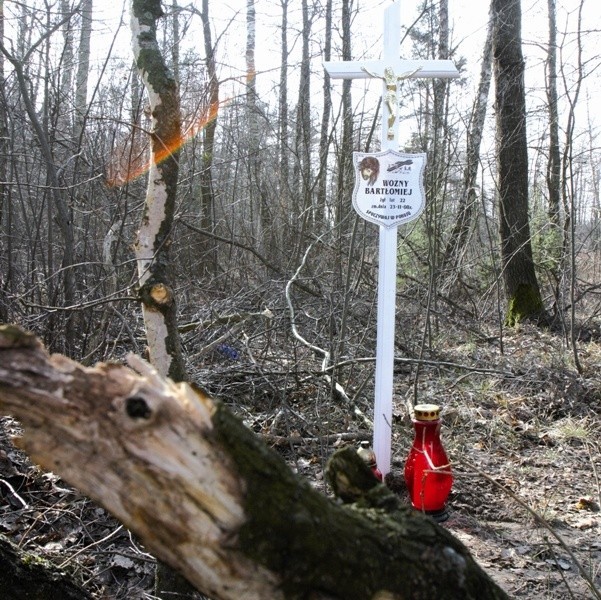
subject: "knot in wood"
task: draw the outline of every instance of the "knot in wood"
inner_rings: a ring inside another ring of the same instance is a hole
[[[126,399],[125,408],[127,415],[133,419],[141,419],[148,420],[152,414],[152,411],[145,399],[140,397],[135,396]]]

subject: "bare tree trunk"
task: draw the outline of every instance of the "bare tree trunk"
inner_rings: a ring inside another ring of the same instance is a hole
[[[336,223],[342,233],[351,229],[350,216],[352,212],[350,198],[354,180],[352,160],[353,140],[353,121],[351,88],[352,80],[344,79],[342,83],[342,139],[339,151],[338,162],[336,209]],[[350,35],[351,13],[351,0],[343,0],[341,24],[342,30],[342,61],[348,61],[352,59]]]
[[[75,99],[75,109],[74,140],[77,148],[81,143],[88,107],[87,103],[88,85],[90,62],[90,52],[92,25],[93,0],[82,0],[81,9],[81,25],[80,40],[78,52],[78,64],[76,80]]]
[[[444,269],[454,271],[460,267],[466,247],[473,221],[474,210],[477,204],[476,184],[480,159],[480,149],[486,117],[486,112],[492,74],[492,45],[493,23],[492,13],[489,13],[489,21],[482,59],[479,83],[474,105],[468,128],[467,137],[466,163],[463,172],[463,182],[456,220],[454,226],[447,242],[443,265]]]
[[[327,166],[330,142],[330,114],[332,110],[332,103],[330,77],[324,68],[322,121],[321,122],[319,150],[319,179],[317,187],[315,214],[315,220],[318,227],[320,228],[325,225],[327,194],[328,171]],[[326,0],[325,15],[325,38],[323,60],[328,62],[331,58],[332,32],[332,0]]]
[[[433,95],[433,104],[432,133],[433,143],[429,159],[435,170],[432,187],[437,201],[444,195],[444,188],[446,184],[448,168],[447,151],[448,142],[447,107],[449,80],[445,78],[437,78],[432,81]],[[448,0],[439,0],[437,20],[438,32],[438,47],[436,53],[438,59],[450,59],[449,32]]]
[[[146,199],[143,216],[135,246],[141,298],[150,362],[162,376],[167,376],[178,382],[186,380],[185,367],[177,325],[177,311],[175,294],[169,278],[170,262],[169,258],[179,170],[179,149],[182,137],[179,98],[177,84],[162,55],[156,37],[156,22],[163,14],[158,0],[132,0],[131,9],[132,45],[137,68],[147,90],[152,118],[151,151]],[[189,598],[194,590],[187,581],[166,565],[158,563],[155,595],[161,598],[172,598],[174,594]]]
[[[36,339],[13,326],[0,327],[0,408],[20,419],[26,433],[20,444],[38,464],[56,473],[100,503],[137,535],[148,549],[186,575],[189,580],[216,600],[335,600],[431,600],[506,600],[506,594],[488,578],[461,543],[433,520],[405,505],[375,477],[351,446],[336,452],[325,470],[335,493],[352,507],[335,504],[295,474],[242,423],[222,405],[192,387],[165,379],[140,358],[130,356],[130,362],[141,374],[116,364],[85,368],[59,355],[49,356]]]
[[[547,64],[547,84],[546,88],[549,114],[549,156],[547,164],[547,186],[549,197],[548,213],[550,221],[554,228],[560,227],[561,177],[561,159],[559,141],[559,125],[557,79],[557,47],[556,14],[556,0],[548,0],[548,14],[549,34]]]
[[[292,222],[293,228],[296,223],[300,222],[300,230],[292,231],[293,239],[298,240],[295,262],[299,259],[304,249],[304,234],[306,227],[312,216],[312,203],[311,196],[313,187],[311,157],[311,81],[309,44],[311,35],[312,19],[309,14],[308,0],[302,0],[301,4],[302,22],[302,46],[298,99],[296,111],[295,150],[296,155],[295,159],[294,180],[297,186],[295,194],[296,200],[294,210],[296,218]]]
[[[12,243],[11,226],[12,212],[9,200],[9,188],[7,184],[8,166],[8,135],[6,98],[4,94],[5,84],[4,61],[4,55],[0,53],[0,257],[4,257],[0,261],[3,266],[0,277],[0,287],[5,293],[12,285]],[[0,300],[0,321],[7,322],[9,318],[9,303]],[[4,0],[0,0],[0,44],[4,44]]]
[[[258,219],[256,231],[256,242],[260,252],[265,256],[269,256],[275,245],[273,237],[271,206],[264,185],[262,171],[261,148],[261,132],[259,119],[260,113],[256,83],[256,64],[255,60],[256,38],[256,19],[255,0],[247,0],[246,4],[247,8],[246,21],[247,30],[246,45],[246,53],[247,86],[246,93],[246,118],[248,129],[248,181],[251,204],[250,210],[252,215],[256,215]]]
[[[520,0],[492,0],[494,22],[493,49],[496,90],[496,114],[499,210],[502,261],[504,282],[508,305],[506,320],[511,327],[524,319],[547,320],[534,267],[528,212],[529,200],[524,71],[521,36],[521,13]]]
[[[259,150],[259,122],[257,116],[257,67],[255,61],[255,56],[257,29],[257,23],[255,7],[255,0],[246,0],[246,103],[249,135],[250,139],[250,152],[253,157]]]
[[[574,165],[574,137],[576,121],[576,108],[582,87],[584,75],[582,36],[582,15],[584,0],[580,0],[578,7],[577,46],[577,57],[576,82],[571,89],[566,89],[566,96],[569,106],[561,168],[562,199],[564,207],[564,248],[562,252],[562,257],[569,261],[568,265],[569,275],[570,321],[570,337],[575,365],[579,373],[582,373],[582,366],[578,355],[576,321],[576,271],[577,267],[576,262],[576,179],[577,175]]]
[[[246,58],[247,79],[246,102],[248,111],[249,125],[249,129],[251,144],[251,150],[256,150],[256,144],[259,133],[258,131],[257,112],[256,67],[255,59],[256,39],[256,21],[255,0],[246,0],[247,11],[246,16],[247,33],[246,40],[246,50],[245,54]]]
[[[437,313],[438,290],[443,238],[443,215],[445,207],[446,189],[448,185],[449,159],[448,94],[449,85],[447,78],[437,78],[432,81],[432,115],[428,138],[432,140],[428,152],[427,193],[430,201],[426,205],[424,218],[428,237],[428,298],[426,307],[425,324],[419,356],[422,357],[427,340],[431,346],[433,329],[438,327]],[[435,12],[433,3],[430,29],[431,33],[432,52],[439,59],[449,59],[449,31],[448,0],[438,0],[438,11]],[[416,370],[415,381],[416,387],[420,372],[419,366]]]
[[[281,54],[279,88],[280,92],[279,101],[279,130],[278,134],[279,146],[279,164],[280,168],[279,185],[279,189],[282,206],[289,207],[289,192],[290,188],[289,175],[289,148],[288,129],[289,125],[288,94],[288,62],[289,58],[288,43],[288,12],[289,0],[280,0],[282,12],[281,27]]]
[[[180,85],[180,46],[181,42],[179,17],[180,13],[180,8],[178,4],[178,0],[172,0],[170,9],[171,11],[171,27],[172,33],[171,56],[173,76],[178,86]]]
[[[219,106],[219,97],[220,87],[217,73],[215,51],[212,40],[208,0],[202,0],[202,9],[200,15],[203,27],[205,61],[209,83],[209,109],[206,125],[203,129],[203,151],[200,176],[200,197],[201,227],[204,231],[213,232],[214,226],[214,204],[213,163],[215,147],[215,136],[217,125],[217,118]],[[206,237],[205,248],[206,264],[205,273],[214,273],[217,268],[217,258],[214,243],[210,237]]]
[[[73,18],[68,18],[63,25],[63,48],[61,58],[61,68],[59,73],[60,81],[59,87],[60,91],[60,97],[58,100],[58,120],[57,127],[62,129],[62,135],[70,137],[72,133],[73,122],[70,116],[71,112],[69,108],[72,101],[72,89],[74,66],[74,35]],[[72,14],[68,0],[61,0],[60,5],[60,14],[66,17]]]
[[[548,206],[547,210],[550,227],[545,237],[551,263],[550,273],[555,283],[554,294],[555,298],[554,311],[557,317],[561,294],[560,273],[560,267],[564,258],[561,253],[565,246],[562,242],[561,213],[561,156],[559,138],[559,123],[557,77],[557,42],[556,19],[556,0],[548,0],[548,22],[549,34],[547,54],[546,85],[549,119],[549,152],[546,171],[546,179],[548,195]]]

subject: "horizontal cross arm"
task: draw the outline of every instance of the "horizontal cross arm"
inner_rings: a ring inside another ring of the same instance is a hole
[[[399,59],[387,65],[381,60],[351,61],[324,61],[323,65],[331,78],[342,79],[353,79],[372,78],[374,73],[383,76],[384,67],[391,67],[397,76],[416,71],[410,78],[454,78],[459,77],[459,73],[452,60],[407,60]]]

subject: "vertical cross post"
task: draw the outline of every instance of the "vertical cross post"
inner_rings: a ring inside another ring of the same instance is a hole
[[[404,78],[451,78],[460,75],[451,60],[404,60],[399,58],[400,44],[400,2],[396,0],[384,11],[383,44],[382,58],[378,60],[334,62],[324,62],[324,67],[331,78],[353,79],[358,78],[380,78],[382,82],[382,121],[381,150],[398,150],[398,84]],[[374,432],[373,447],[380,470],[384,476],[390,471],[391,458],[392,412],[396,294],[397,258],[397,227],[386,227],[379,225],[379,249],[376,358],[374,420]]]
[[[374,404],[374,424],[373,447],[380,470],[384,476],[390,471],[392,427],[394,354],[396,303],[397,243],[397,228],[386,228],[380,224],[379,230],[378,296],[377,301],[377,335]],[[387,89],[392,85],[385,79],[381,82],[383,87],[381,148],[398,150],[398,115],[391,110],[398,111],[398,99],[394,90]],[[400,2],[395,2],[385,12],[383,35],[383,59],[385,68],[398,58],[400,47]],[[392,91],[395,102],[386,101]]]

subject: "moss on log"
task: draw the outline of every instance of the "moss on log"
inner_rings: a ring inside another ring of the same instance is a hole
[[[0,598],[9,600],[85,600],[93,598],[90,594],[75,583],[67,574],[50,563],[34,555],[20,549],[4,536],[0,534]]]

